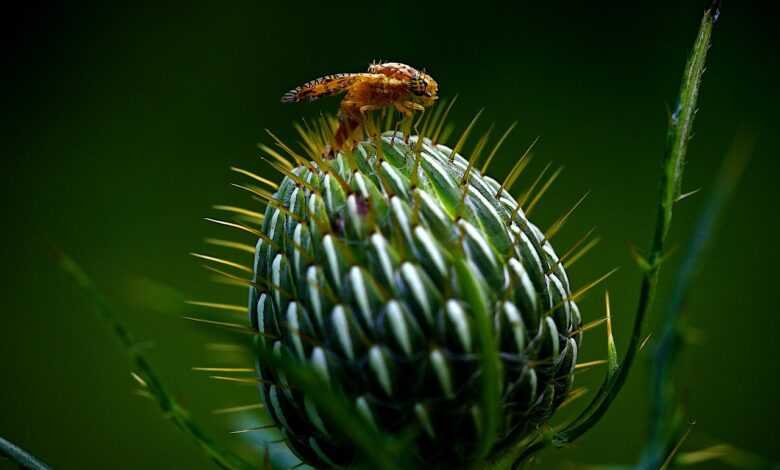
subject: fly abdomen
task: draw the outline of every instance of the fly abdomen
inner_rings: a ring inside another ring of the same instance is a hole
[[[327,75],[308,82],[289,91],[282,96],[281,101],[284,103],[306,101],[313,101],[321,97],[334,95],[346,91],[354,82],[360,74],[348,73]]]

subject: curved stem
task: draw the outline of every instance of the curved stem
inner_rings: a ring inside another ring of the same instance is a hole
[[[659,201],[655,229],[648,258],[641,263],[644,268],[632,333],[626,354],[617,370],[606,378],[605,386],[580,416],[549,439],[539,441],[522,451],[515,464],[519,464],[551,443],[558,447],[571,443],[593,427],[606,413],[625,383],[642,340],[642,329],[644,321],[652,306],[660,271],[664,259],[666,241],[671,224],[674,206],[680,197],[687,148],[691,135],[700,85],[705,66],[713,26],[719,14],[718,10],[719,2],[714,2],[710,9],[706,10],[703,16],[697,37],[683,75],[677,107],[670,119],[660,184]]]
[[[145,388],[156,401],[166,417],[170,419],[178,428],[191,436],[196,441],[207,456],[221,468],[232,469],[249,469],[253,466],[235,454],[220,446],[199,427],[189,414],[168,391],[156,371],[141,353],[133,336],[118,319],[110,303],[89,277],[75,261],[63,253],[59,253],[59,265],[62,270],[71,277],[78,287],[92,303],[96,312],[112,329],[134,364],[136,372],[141,379]]]
[[[658,468],[671,449],[679,432],[679,423],[675,423],[679,406],[675,398],[675,390],[671,376],[675,360],[683,346],[682,325],[683,312],[690,289],[698,271],[702,256],[710,241],[724,209],[736,187],[752,149],[752,139],[749,141],[737,140],[732,151],[724,161],[714,191],[699,218],[684,259],[679,268],[660,336],[654,353],[651,380],[651,401],[650,434],[639,468],[646,469]]]
[[[0,437],[0,454],[7,457],[21,467],[21,468],[33,470],[50,470],[50,468],[47,464],[43,463],[27,452],[4,438]]]

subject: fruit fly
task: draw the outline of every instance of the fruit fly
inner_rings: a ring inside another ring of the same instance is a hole
[[[335,134],[334,150],[339,150],[344,143],[361,124],[366,113],[391,106],[409,118],[415,111],[423,111],[438,99],[438,84],[431,76],[408,65],[400,63],[387,62],[371,64],[365,73],[345,73],[329,75],[310,81],[284,94],[281,101],[285,103],[316,100],[322,97],[346,93],[340,105],[339,120],[339,127]]]

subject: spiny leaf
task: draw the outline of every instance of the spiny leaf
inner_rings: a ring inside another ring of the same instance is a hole
[[[647,443],[641,465],[648,470],[659,462],[667,449],[673,444],[671,440],[677,433],[674,417],[680,413],[680,405],[676,400],[676,391],[672,377],[672,372],[675,360],[683,346],[682,336],[683,332],[682,321],[684,306],[706,250],[710,242],[727,203],[733,194],[751,153],[753,140],[744,136],[739,136],[724,160],[714,190],[697,222],[694,233],[678,271],[659,340],[654,353],[651,380],[651,403],[650,436]]]
[[[679,195],[682,182],[685,155],[690,138],[702,74],[703,74],[713,26],[718,13],[715,6],[704,13],[697,37],[683,75],[677,109],[671,118],[667,135],[667,148],[665,153],[661,180],[657,220],[648,261],[651,269],[643,273],[636,315],[629,344],[623,361],[613,375],[607,378],[599,391],[585,410],[571,423],[555,434],[553,444],[557,446],[564,446],[574,441],[597,423],[607,411],[625,382],[642,339],[642,327],[646,316],[652,305],[660,268],[658,261],[663,255],[672,217],[674,203]],[[518,463],[527,459],[547,445],[547,441],[539,441],[528,447],[519,457]]]
[[[608,377],[613,376],[618,367],[618,358],[613,334],[611,316],[611,308],[609,295],[608,291],[605,291],[605,307],[607,326],[607,345],[608,369]]]

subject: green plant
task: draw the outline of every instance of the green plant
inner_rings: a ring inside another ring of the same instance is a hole
[[[487,136],[480,139],[468,159],[459,156],[474,123],[468,126],[451,150],[434,144],[446,134],[445,114],[435,113],[416,125],[407,121],[399,132],[389,131],[393,124],[368,123],[368,140],[328,161],[321,156],[333,126],[327,119],[301,132],[310,153],[302,156],[277,140],[282,152],[267,147],[270,163],[286,177],[281,184],[241,171],[274,191],[258,186],[243,186],[267,205],[261,228],[250,226],[261,218],[253,211],[231,208],[237,218],[222,223],[258,236],[256,263],[249,269],[215,257],[202,256],[224,281],[250,285],[250,318],[259,333],[254,345],[260,372],[258,382],[272,416],[293,449],[307,462],[328,467],[331,461],[382,468],[399,468],[422,462],[428,466],[519,467],[548,445],[563,447],[580,437],[602,418],[623,386],[642,342],[642,326],[653,301],[675,203],[683,197],[680,188],[699,87],[717,7],[706,12],[684,76],[678,106],[670,122],[656,229],[648,257],[636,256],[644,274],[632,337],[622,361],[608,333],[608,373],[603,385],[577,418],[555,430],[546,426],[551,413],[569,394],[582,327],[574,300],[594,283],[572,292],[560,260],[548,246],[548,240],[566,220],[566,216],[543,234],[514,208],[534,206],[555,175],[537,191],[522,193],[514,203],[505,193],[528,160],[521,160],[502,185],[482,176],[498,148],[490,152],[480,172],[474,168],[486,149]],[[731,172],[692,243],[657,352],[658,375],[654,380],[655,420],[641,468],[655,468],[672,462],[683,432],[666,371],[679,344],[676,331],[681,303],[700,252],[738,172]],[[180,428],[194,437],[217,464],[228,469],[251,466],[213,443],[170,395],[93,283],[72,260],[62,255],[60,264],[94,302],[101,316],[110,322],[134,361],[138,382]],[[35,459],[1,439],[0,449],[23,465],[34,466]],[[399,374],[415,375],[422,368],[429,372],[401,393],[392,393],[405,384]],[[538,391],[514,399],[511,388],[528,387],[533,369]],[[252,273],[249,280],[224,271],[217,264]],[[329,329],[317,314],[316,304],[331,316]],[[509,298],[519,307],[515,314],[501,308]],[[244,245],[218,240],[221,245],[246,250]],[[394,271],[384,281],[386,257]],[[219,327],[244,328],[240,325],[221,323]],[[519,344],[532,347],[519,355]],[[401,419],[382,415],[397,411]]]
[[[325,118],[317,128],[300,132],[308,147],[306,156],[287,151],[294,164],[278,158],[274,165],[285,177],[272,194],[262,188],[247,188],[267,204],[255,254],[249,304],[252,326],[260,333],[259,344],[285,360],[313,366],[324,383],[353,404],[353,412],[381,434],[408,437],[409,458],[439,467],[459,466],[493,456],[543,425],[570,393],[582,332],[580,315],[562,262],[549,243],[559,224],[544,234],[526,218],[523,208],[533,208],[536,199],[529,193],[512,198],[508,191],[528,160],[527,151],[502,184],[475,169],[487,136],[483,137],[468,161],[458,153],[471,128],[471,124],[452,149],[437,143],[441,121],[435,113],[415,136],[393,131],[373,132],[353,149],[325,159],[323,150],[332,140],[333,129]],[[259,361],[262,400],[290,446],[306,462],[318,467],[349,465],[373,452],[358,453],[353,439],[318,409],[313,392],[287,380],[285,370]]]

